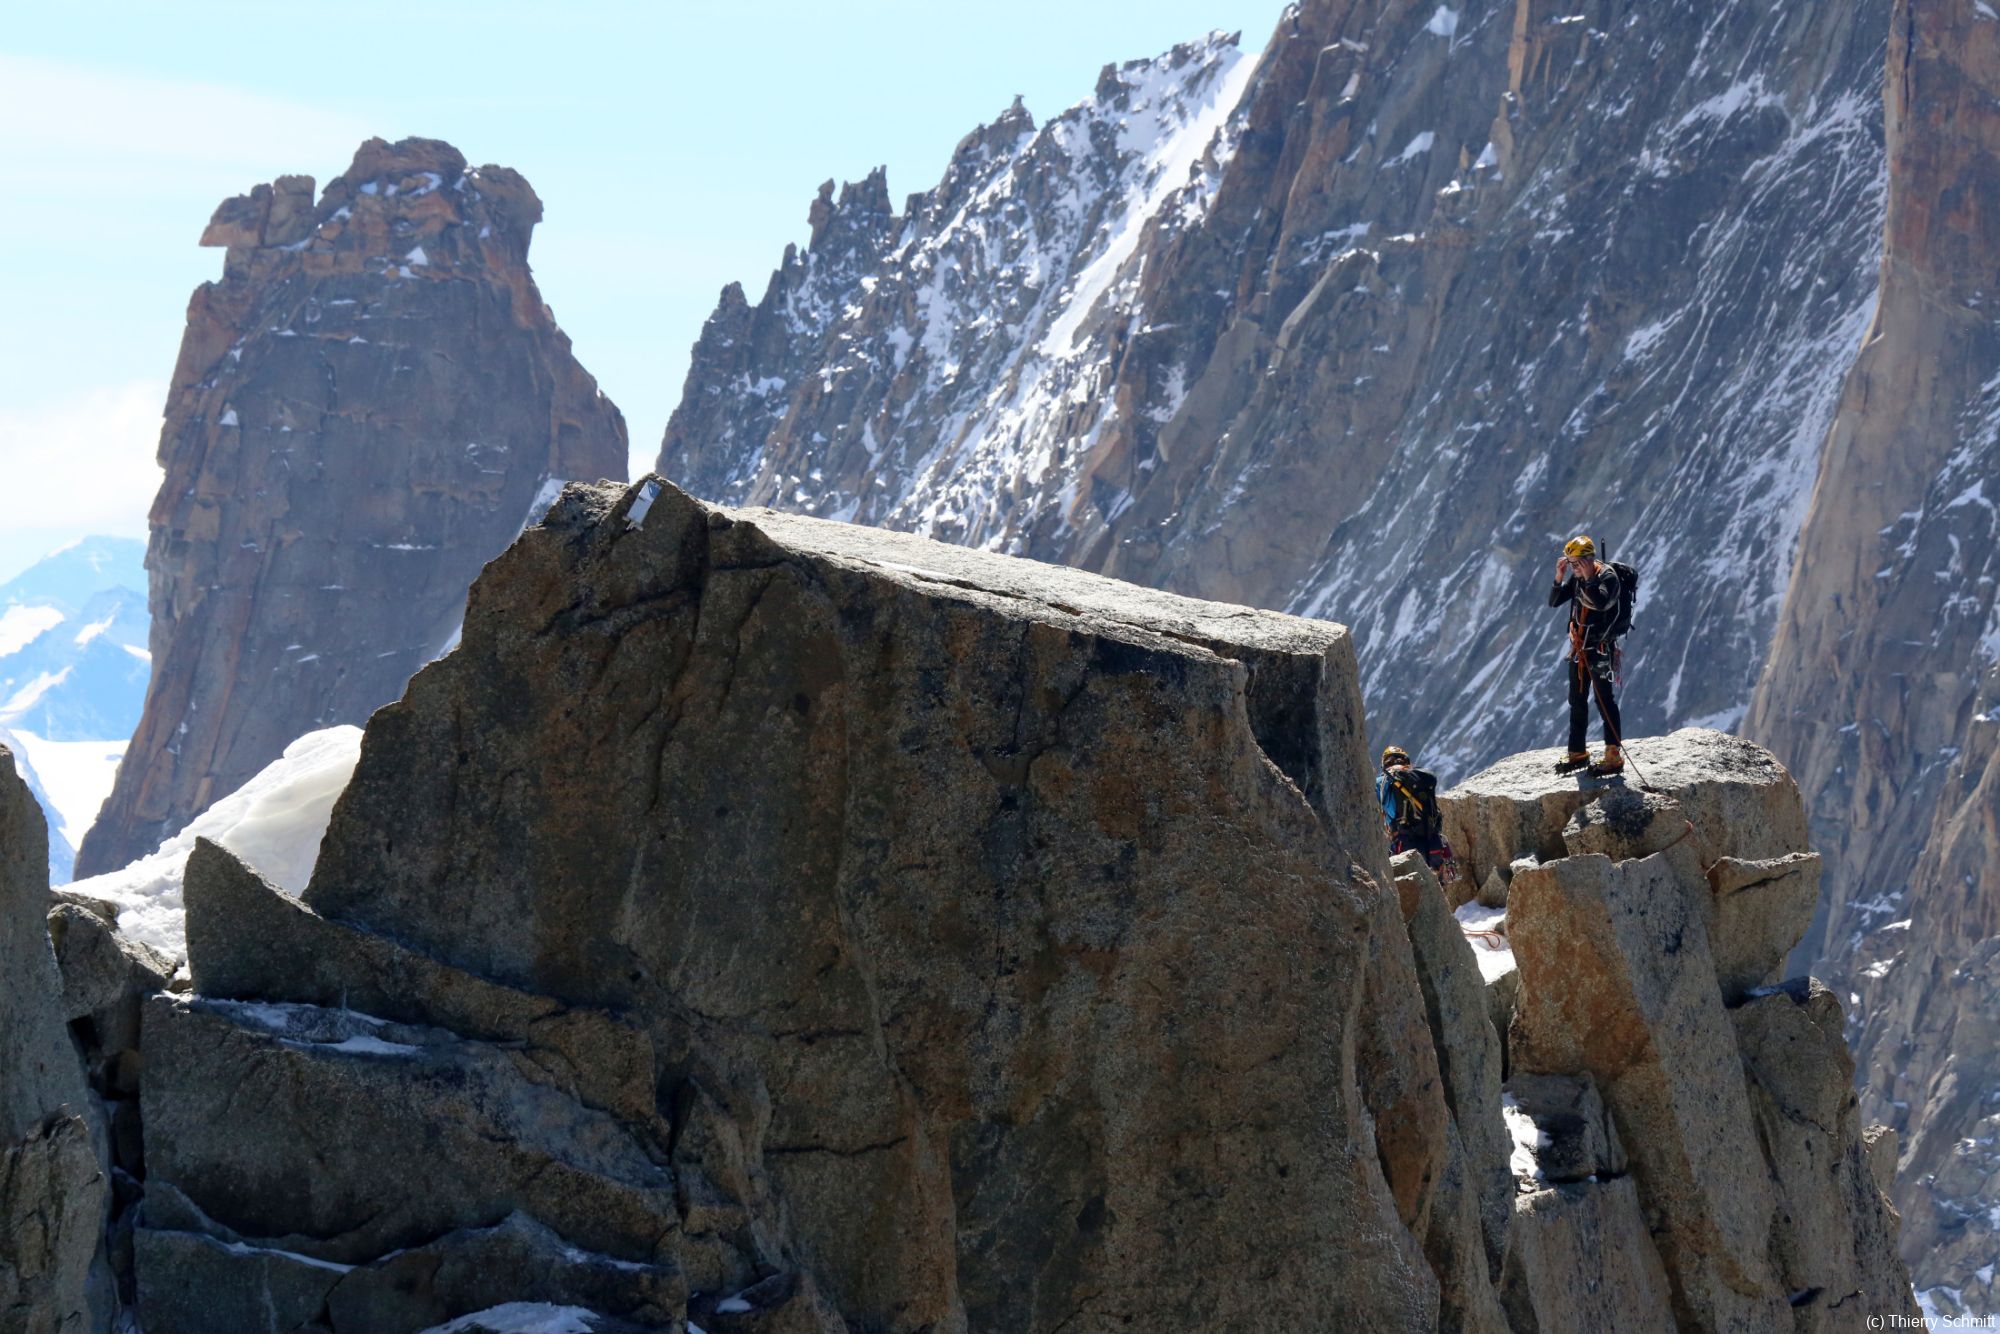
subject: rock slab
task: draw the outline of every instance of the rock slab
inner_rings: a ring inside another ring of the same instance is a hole
[[[1447,1189],[1455,1134],[1373,810],[1350,642],[1341,627],[1149,593],[1088,576],[820,521],[706,507],[654,479],[630,489],[575,487],[474,585],[461,644],[374,718],[302,906],[281,901],[218,850],[200,849],[188,880],[190,963],[208,996],[150,1001],[146,1125],[152,1172],[248,1244],[356,1266],[515,1206],[574,1246],[683,1273],[690,1290],[740,1292],[775,1274],[801,1274],[801,1287],[754,1309],[889,1330],[1308,1327],[1332,1309],[1394,1329],[1430,1325],[1440,1302],[1426,1239],[1446,1237],[1486,1264],[1475,1194]],[[657,1066],[649,1108],[630,1105],[631,1084],[590,1085],[535,1027],[562,1015],[598,1034],[636,1029]],[[455,1187],[414,1193],[395,1149],[350,1162],[394,1122],[450,1145]],[[363,1189],[286,1197],[293,1157],[330,1154]],[[1428,1128],[1406,1158],[1377,1141],[1379,1105]],[[231,1100],[268,1118],[225,1135],[209,1127]]]

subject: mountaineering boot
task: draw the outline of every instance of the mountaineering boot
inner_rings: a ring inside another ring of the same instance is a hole
[[[1573,773],[1590,765],[1591,761],[1587,752],[1569,752],[1564,759],[1557,761],[1554,767],[1556,773],[1560,775]]]
[[[1604,777],[1622,773],[1624,766],[1622,751],[1619,746],[1607,744],[1602,759],[1594,764],[1590,765],[1591,776]]]

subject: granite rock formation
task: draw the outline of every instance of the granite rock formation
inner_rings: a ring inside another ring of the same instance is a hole
[[[514,537],[550,478],[624,476],[627,444],[622,418],[578,363],[531,279],[526,254],[542,205],[523,177],[503,167],[471,168],[449,144],[412,138],[393,144],[371,139],[316,199],[310,177],[285,177],[222,204],[201,239],[225,250],[223,277],[196,290],[167,402],[159,452],[166,476],[152,512],[148,556],[153,674],[143,714],[107,804],[76,856],[79,877],[115,869],[147,852],[277,757],[293,738],[323,725],[362,722],[448,641],[473,575]]]
[[[102,1242],[111,1196],[110,1176],[101,1145],[104,1135],[67,1022],[63,986],[45,919],[48,905],[46,829],[41,810],[15,771],[12,753],[0,746],[0,975],[6,982],[0,989],[0,1328],[25,1334],[76,1334],[107,1329],[116,1304]]]
[[[2000,472],[2000,334],[1993,325],[2000,189],[2000,24],[1990,7],[1898,0],[1890,37],[1887,120],[1888,196],[1878,311],[1844,388],[1819,475],[1781,623],[1749,726],[1791,762],[1812,802],[1815,840],[1829,854],[1826,903],[1803,953],[1849,1003],[1850,1033],[1860,1057],[1865,1112],[1900,1131],[1899,1199],[1915,1281],[1939,1314],[2000,1313],[2000,1149],[1991,1091],[2000,1075],[2000,1037],[1993,1025],[2000,933],[2000,771],[1993,762],[2000,739],[2000,550],[1995,479]]]
[[[1506,1044],[1508,1119],[1515,1131],[1518,1195],[1502,1289],[1515,1329],[1849,1329],[1865,1316],[1918,1316],[1897,1246],[1897,1221],[1859,1111],[1837,997],[1807,977],[1777,983],[1785,957],[1808,928],[1812,898],[1778,897],[1788,912],[1732,908],[1752,891],[1714,873],[1727,865],[1779,864],[1778,882],[1798,875],[1789,859],[1806,855],[1804,813],[1795,783],[1768,752],[1732,737],[1695,728],[1631,745],[1652,786],[1552,776],[1559,750],[1519,755],[1443,794],[1448,826],[1481,862],[1508,868],[1504,933],[1519,963]],[[1629,1301],[1665,1279],[1671,1310]],[[1763,971],[1746,987],[1725,961]]]
[[[372,719],[302,899],[202,839],[185,866],[187,972],[131,941],[80,894],[51,904],[48,930],[9,934],[43,960],[0,1032],[65,1057],[26,1101],[75,1098],[85,1114],[42,1120],[0,1178],[7,1209],[61,1165],[91,1216],[71,1236],[69,1289],[98,1303],[61,1324],[51,1283],[10,1298],[36,1329],[106,1330],[114,1290],[151,1334],[517,1329],[534,1320],[605,1331],[1310,1329],[1349,1324],[1458,1331],[1840,1329],[1852,1313],[1913,1314],[1886,1188],[1895,1135],[1860,1126],[1837,998],[1810,979],[1775,980],[1810,913],[1796,886],[1817,872],[1796,787],[1767,751],[1704,729],[1633,743],[1654,788],[1551,778],[1548,753],[1510,760],[1445,796],[1450,825],[1505,915],[1489,918],[1519,967],[1492,972],[1421,857],[1385,857],[1349,637],[1343,627],[1158,593],[1070,570],[767,510],[714,509],[651,477],[630,488],[574,486],[473,585],[462,641]],[[25,836],[5,843],[30,889],[43,851]]]
[[[375,1325],[346,1325],[336,1295],[403,1247],[465,1247],[515,1218],[594,1261],[573,1275],[532,1264],[538,1293],[483,1290],[464,1300],[558,1300],[656,1328],[788,1309],[786,1329],[1307,1327],[1335,1308],[1394,1329],[1428,1327],[1444,1301],[1434,1256],[1471,1258],[1449,1281],[1497,1320],[1475,1181],[1491,1181],[1494,1134],[1472,1137],[1489,1162],[1468,1171],[1371,803],[1351,647],[1340,627],[1173,597],[906,537],[764,512],[713,510],[651,481],[625,491],[575,487],[474,585],[461,644],[374,718],[302,903],[289,902],[213,844],[199,846],[186,877],[193,994],[149,1001],[144,1095],[148,1205],[136,1244],[141,1315],[171,1332],[195,1282],[234,1291],[281,1287],[333,1328],[420,1328],[436,1305]],[[608,1268],[633,1280],[616,1295],[586,1290]],[[424,1155],[452,1163],[447,1190]]]

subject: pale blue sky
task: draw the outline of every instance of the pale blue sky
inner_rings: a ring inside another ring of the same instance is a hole
[[[1148,56],[1213,29],[1243,30],[1246,49],[1261,49],[1283,6],[1275,0],[1015,0],[1005,5],[866,0],[745,4],[395,4],[358,0],[328,7],[210,1],[197,7],[160,3],[33,6],[14,12],[0,37],[0,245],[7,259],[0,315],[0,467],[9,503],[0,524],[0,581],[47,548],[89,530],[143,535],[160,407],[191,289],[219,273],[221,254],[194,245],[216,202],[284,172],[334,177],[367,135],[444,137],[475,161],[522,170],[546,203],[530,256],[543,292],[584,362],[626,413],[637,463],[650,463],[684,377],[688,351],[723,284],[739,279],[755,299],[788,241],[804,241],[806,209],[820,180],[857,178],[885,163],[894,198],[934,184],[957,140],[1020,93],[1039,122],[1089,94],[1103,64]]]

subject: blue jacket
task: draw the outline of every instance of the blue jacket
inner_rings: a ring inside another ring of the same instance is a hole
[[[1404,800],[1401,795],[1390,783],[1386,771],[1378,775],[1376,782],[1377,797],[1384,813],[1386,826],[1393,831],[1398,821]]]

